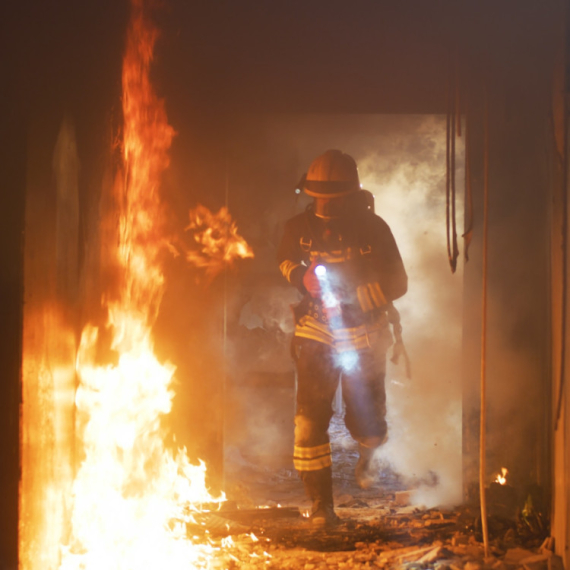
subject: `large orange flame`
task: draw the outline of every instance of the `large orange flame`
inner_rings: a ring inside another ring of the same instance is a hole
[[[174,133],[167,121],[163,103],[156,95],[148,78],[157,32],[146,17],[143,0],[134,0],[123,66],[123,168],[116,180],[115,193],[119,214],[114,264],[118,274],[116,289],[106,295],[113,349],[120,355],[116,365],[99,365],[96,360],[97,328],[89,326],[84,329],[77,358],[79,382],[76,398],[78,429],[84,456],[74,482],[71,540],[63,549],[61,570],[114,570],[183,569],[206,565],[210,546],[194,544],[187,536],[186,524],[190,519],[193,504],[212,500],[205,486],[205,467],[190,465],[184,450],[175,455],[164,446],[161,417],[170,412],[173,395],[170,385],[174,369],[173,365],[160,363],[154,354],[151,333],[164,288],[164,279],[159,260],[162,243],[162,208],[159,193],[160,176],[169,164],[168,150]]]
[[[163,101],[157,98],[149,79],[149,70],[158,33],[145,16],[143,0],[132,0],[132,14],[122,72],[124,129],[123,140],[123,156],[124,168],[123,179],[116,182],[116,200],[120,210],[119,246],[117,252],[120,264],[124,270],[124,280],[118,303],[121,308],[151,319],[156,316],[163,290],[163,276],[157,259],[161,245],[163,208],[160,201],[159,188],[161,174],[169,165],[168,151],[174,134],[173,128],[168,124]]]

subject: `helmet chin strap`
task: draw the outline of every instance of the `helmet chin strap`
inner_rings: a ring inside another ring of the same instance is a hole
[[[341,217],[343,208],[342,207],[344,200],[340,199],[331,199],[321,200],[317,197],[314,202],[314,212],[316,216],[322,219],[327,220],[337,219]]]
[[[329,221],[330,220],[337,219],[340,217],[338,216],[329,216],[321,214],[320,214],[315,211],[315,216],[321,219]]]

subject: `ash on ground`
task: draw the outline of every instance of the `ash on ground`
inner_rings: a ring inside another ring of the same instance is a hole
[[[497,515],[489,516],[490,549],[485,557],[478,505],[464,505],[449,509],[435,508],[428,509],[407,503],[413,496],[388,465],[377,465],[377,480],[371,488],[362,491],[354,482],[354,469],[358,456],[357,444],[351,439],[340,416],[335,414],[329,431],[333,453],[335,506],[342,523],[330,529],[314,529],[306,517],[310,506],[304,494],[302,483],[292,467],[271,468],[247,458],[237,449],[230,450],[226,458],[226,484],[228,501],[219,512],[208,515],[200,522],[202,531],[213,541],[220,540],[219,555],[213,563],[214,568],[254,570],[261,568],[273,569],[336,570],[391,568],[451,570],[563,570],[562,560],[555,555],[553,539],[548,536],[548,526],[544,514],[535,510],[529,500],[510,518]]]

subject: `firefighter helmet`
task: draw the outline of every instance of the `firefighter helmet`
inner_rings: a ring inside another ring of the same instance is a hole
[[[326,152],[315,159],[310,166],[304,184],[304,190],[308,195],[318,198],[333,198],[344,196],[360,189],[360,185],[357,167],[356,163],[352,157],[337,150],[327,150]]]

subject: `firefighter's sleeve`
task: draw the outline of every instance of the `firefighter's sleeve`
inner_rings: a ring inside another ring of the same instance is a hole
[[[287,222],[285,226],[284,234],[278,249],[277,258],[280,270],[284,277],[304,295],[306,290],[303,284],[303,278],[307,268],[304,264],[301,257],[301,253],[299,249],[299,241],[294,232],[291,223]]]
[[[408,287],[408,279],[400,253],[392,233],[385,221],[378,229],[378,246],[381,253],[380,258],[381,287],[388,302],[401,298],[407,291]]]

